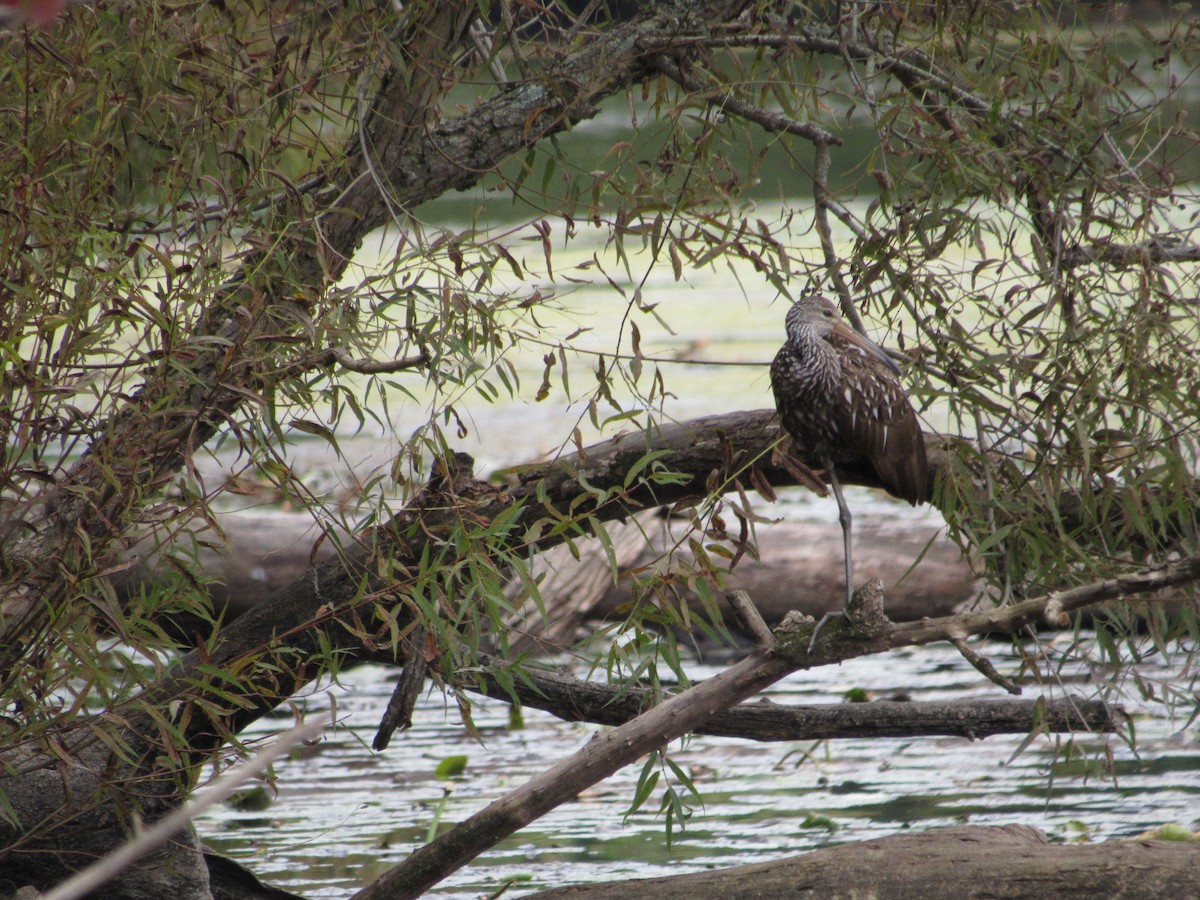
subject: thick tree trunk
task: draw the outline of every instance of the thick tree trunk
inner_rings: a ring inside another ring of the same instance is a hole
[[[529,900],[616,900],[620,898],[654,897],[658,900],[691,900],[702,897],[743,898],[757,897],[888,898],[1087,898],[1162,898],[1166,900],[1200,896],[1200,854],[1194,844],[1160,841],[1113,841],[1091,845],[1051,845],[1044,833],[1024,825],[996,827],[967,826],[913,834],[909,833],[819,850],[795,858],[688,875],[562,888],[531,894]]]
[[[4,783],[5,802],[19,822],[35,825],[32,835],[0,831],[0,844],[6,851],[0,859],[0,898],[27,885],[43,891],[124,845],[132,822],[150,823],[174,809],[175,792],[166,780],[126,784],[123,791],[105,785],[105,775],[112,770],[111,750],[99,741],[78,749],[69,759],[57,755],[54,766],[30,764],[22,776]],[[114,900],[210,900],[212,895],[208,871],[197,836],[190,827],[131,866],[122,876],[106,885],[102,896]],[[9,750],[4,759],[12,765],[19,758]],[[150,752],[147,748],[130,747],[129,753]]]

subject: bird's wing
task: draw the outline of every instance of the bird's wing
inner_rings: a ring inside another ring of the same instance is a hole
[[[869,460],[883,483],[899,496],[913,504],[928,500],[927,465],[922,431],[914,411],[888,360],[886,364],[880,357],[882,351],[850,329],[838,329],[827,338],[837,353],[842,369],[842,403],[835,404],[838,430],[848,450]]]

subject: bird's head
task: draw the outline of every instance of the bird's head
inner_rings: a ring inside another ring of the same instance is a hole
[[[836,305],[825,295],[816,292],[803,294],[788,311],[785,318],[785,327],[789,339],[795,343],[803,343],[805,338],[824,337],[837,332],[847,337],[856,334],[844,321]]]
[[[857,346],[874,356],[899,375],[899,368],[883,349],[853,329],[844,321],[836,304],[824,294],[814,292],[802,295],[787,312],[784,322],[788,339],[799,346],[814,337],[825,339],[835,335],[847,343]]]

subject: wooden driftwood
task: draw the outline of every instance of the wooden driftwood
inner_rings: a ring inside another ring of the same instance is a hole
[[[635,602],[650,602],[637,591],[636,580],[656,570],[688,571],[694,564],[686,524],[654,510],[606,528],[619,573],[614,581],[610,560],[597,541],[579,541],[576,550],[561,545],[539,555],[533,563],[545,615],[531,602],[524,604],[509,623],[521,637],[510,642],[515,651],[535,647],[552,653],[570,646],[594,622],[624,618]],[[783,521],[756,527],[753,552],[746,552],[714,591],[723,620],[735,636],[743,636],[725,598],[729,591],[745,590],[768,625],[775,626],[792,610],[818,618],[842,607],[845,597],[842,534],[839,525]],[[949,615],[971,606],[984,590],[967,558],[936,524],[889,519],[854,524],[854,556],[857,587],[872,577],[884,583],[886,615],[894,622],[906,622]],[[696,595],[684,591],[694,612],[703,610]],[[1084,612],[1083,621],[1090,620],[1092,612]]]
[[[397,584],[379,573],[374,554],[381,550],[394,554],[397,572],[412,568],[459,531],[464,507],[480,522],[508,514],[511,528],[496,538],[502,551],[543,552],[564,541],[561,530],[537,531],[538,522],[561,520],[569,511],[606,524],[639,509],[689,500],[685,485],[628,483],[629,464],[621,452],[600,449],[556,470],[537,470],[536,479],[500,488],[473,478],[470,458],[460,454],[438,460],[427,485],[384,526],[375,528],[371,544],[348,543],[344,556],[321,563],[224,628],[220,640],[185,655],[107,720],[128,752],[113,755],[91,729],[81,729],[53,753],[39,745],[14,749],[4,761],[9,770],[55,772],[62,754],[93,750],[106,759],[79,772],[93,780],[76,788],[53,779],[35,784],[24,778],[13,782],[34,805],[24,821],[49,821],[75,797],[95,798],[95,809],[72,813],[72,828],[119,835],[119,810],[98,787],[101,777],[114,791],[133,796],[152,814],[176,804],[180,782],[174,757],[161,764],[157,738],[162,709],[178,701],[181,741],[196,755],[208,753],[311,683],[317,660],[342,652],[348,662],[364,651],[362,628],[348,626],[363,608],[395,595]],[[811,649],[812,619],[791,615],[774,631],[752,620],[753,604],[735,591],[741,616],[758,639],[751,653],[718,674],[663,702],[633,721],[602,732],[574,754],[424,846],[357,896],[364,898],[416,897],[507,835],[603,779],[795,671],[891,649],[1002,631],[1013,634],[1042,621],[1056,623],[1088,605],[1200,581],[1200,558],[1188,557],[1165,565],[963,615],[891,626],[874,615],[833,621]],[[70,833],[30,840],[6,860],[10,870],[27,870],[34,860],[60,869],[66,864],[53,843]],[[691,471],[723,471],[729,443],[689,434],[686,449]],[[856,608],[881,612],[883,585],[873,578],[856,593]],[[620,505],[596,502],[614,485],[626,501]],[[398,625],[414,622],[406,603],[394,604]],[[211,678],[220,703],[203,702]],[[21,839],[13,827],[0,840]],[[237,679],[210,674],[236,671]],[[53,883],[48,868],[39,883]]]
[[[668,564],[679,570],[692,565],[685,524],[652,510],[623,523],[610,523],[607,532],[621,575],[614,581],[608,554],[596,539],[577,542],[576,553],[564,545],[545,552],[534,563],[547,616],[543,618],[529,602],[514,619],[525,636],[516,649],[537,644],[548,650],[569,644],[585,621],[620,617],[633,601],[635,574]],[[302,575],[315,562],[332,554],[333,540],[319,541],[320,530],[309,514],[278,511],[248,510],[220,515],[220,532],[208,527],[196,533],[196,553],[215,605],[231,617],[251,609],[272,591]],[[968,563],[936,527],[895,521],[863,522],[855,526],[855,569],[863,578],[880,577],[886,588],[888,614],[898,622],[947,614],[974,595],[978,585]],[[744,554],[717,594],[723,597],[726,589],[741,589],[750,594],[768,624],[776,624],[792,609],[816,616],[841,605],[844,596],[840,526],[784,522],[757,527],[757,554]],[[165,571],[162,558],[148,541],[130,551],[136,562],[120,586],[127,592],[153,584]],[[906,572],[917,558],[922,561],[904,578]]]
[[[979,586],[968,562],[937,526],[890,520],[855,523],[854,540],[855,575],[858,585],[873,577],[883,581],[889,617],[900,622],[948,614],[975,595]],[[743,590],[750,595],[763,618],[773,626],[793,609],[818,618],[826,612],[842,608],[845,596],[842,534],[839,525],[781,522],[757,527],[756,540],[757,558],[745,555],[726,579],[725,590]],[[674,521],[661,522],[653,545],[644,547],[627,569],[651,566],[674,546],[682,566],[691,563],[684,524]],[[606,619],[633,600],[633,578],[624,577],[598,601],[592,614]]]
[[[1200,896],[1200,850],[1193,844],[1154,840],[1114,841],[1091,845],[1051,845],[1044,833],[1023,825],[993,827],[965,826],[889,837],[817,850],[799,857],[696,874],[559,888],[528,895],[531,900],[611,900],[649,896],[660,900],[693,900],[700,897],[961,898],[1177,898]]]
[[[980,739],[999,734],[1026,734],[1041,729],[1051,732],[1085,731],[1094,733],[1115,731],[1126,718],[1122,709],[1094,699],[1070,695],[1059,698],[974,700],[917,703],[882,700],[860,703],[832,703],[812,705],[779,704],[762,697],[716,713],[694,729],[696,733],[765,741],[785,741],[949,735]],[[502,699],[511,693],[525,706],[545,710],[558,718],[615,726],[628,722],[660,702],[663,696],[647,687],[604,684],[580,679],[563,671],[529,668],[523,678],[504,685],[482,673],[457,679],[456,685]]]

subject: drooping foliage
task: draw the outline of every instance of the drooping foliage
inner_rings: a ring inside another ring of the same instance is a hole
[[[683,345],[705,315],[782,323],[783,301],[819,284],[907,356],[908,383],[930,430],[958,436],[941,469],[935,501],[954,535],[983,566],[990,600],[1005,601],[1197,553],[1198,358],[1196,140],[1186,115],[1196,96],[1197,22],[1185,15],[1149,22],[1064,17],[1062,4],[953,3],[487,4],[441,55],[411,49],[431,34],[438,4],[195,3],[98,1],[45,28],[0,33],[0,185],[4,185],[0,230],[0,505],[0,705],[20,737],[129,697],[176,645],[159,617],[183,611],[211,621],[193,530],[248,492],[304,507],[360,536],[424,481],[431,457],[466,440],[486,445],[490,406],[553,403],[564,411],[547,445],[518,448],[529,456],[707,411]],[[528,560],[492,540],[501,525],[463,519],[451,553],[426,560],[403,601],[428,629],[446,672],[478,664],[485,637],[503,647],[515,602],[505,586]],[[725,522],[770,514],[747,499],[745,478],[708,485],[686,563],[674,556],[642,581],[652,625],[679,620],[684,587],[711,600],[732,557]],[[297,442],[323,441],[337,457],[362,433],[385,439],[393,457],[344,492],[314,483],[294,461]],[[170,551],[171,581],[123,601],[112,586],[129,562],[118,553],[146,532]],[[367,641],[401,639],[393,595],[350,618]],[[769,405],[764,366],[723,367],[744,407]],[[1161,645],[1197,628],[1188,607],[1153,624]],[[398,121],[408,130],[400,165],[375,138]],[[608,537],[598,520],[559,523],[572,538]],[[645,457],[630,479],[678,478]],[[646,649],[641,623],[631,621],[629,648]],[[609,670],[642,672],[618,653]],[[113,646],[138,665],[110,666]],[[518,599],[538,600],[527,578]]]

